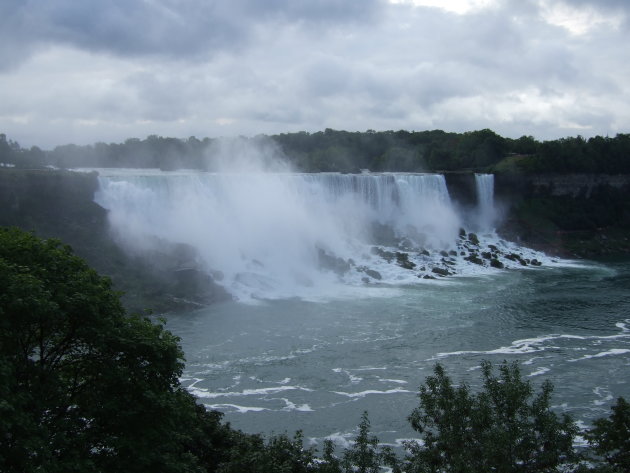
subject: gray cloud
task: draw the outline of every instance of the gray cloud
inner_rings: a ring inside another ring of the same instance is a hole
[[[489,7],[460,15],[440,9],[387,4],[385,0],[352,1],[240,0],[205,1],[145,0],[76,2],[72,0],[24,1],[5,0],[0,6],[0,131],[19,141],[43,137],[31,143],[43,146],[69,141],[87,142],[113,140],[155,133],[171,136],[222,136],[336,128],[352,130],[441,128],[455,132],[488,127],[510,136],[529,134],[544,138],[578,134],[613,134],[630,122],[630,63],[626,46],[630,39],[628,29],[596,23],[583,35],[548,21],[539,0],[503,0]],[[610,8],[598,7],[605,17],[618,18],[617,2],[609,1]],[[600,2],[577,0],[572,4],[584,7]]]
[[[0,7],[0,45],[1,67],[10,67],[27,58],[32,51],[44,43],[60,43],[86,50],[101,51],[123,56],[159,55],[175,58],[200,57],[226,50],[237,50],[252,41],[254,30],[262,24],[278,22],[300,22],[322,28],[332,25],[362,21],[375,17],[382,4],[380,0],[367,0],[359,2],[349,2],[333,0],[272,0],[263,2],[256,0],[118,0],[102,1],[48,0],[44,2],[36,0],[6,0]]]

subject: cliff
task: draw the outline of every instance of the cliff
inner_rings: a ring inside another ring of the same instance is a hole
[[[497,174],[495,178],[495,198],[499,206],[504,206],[505,212],[501,231],[505,236],[559,255],[586,257],[596,257],[608,255],[630,254],[630,175],[582,174],[539,174],[529,175]]]
[[[608,255],[619,255],[630,254],[630,175],[586,174],[528,174],[507,173],[495,175],[495,202],[500,214],[498,232],[506,238],[559,256],[584,257],[590,258]],[[453,172],[445,174],[450,196],[460,207],[467,209],[475,207],[477,203],[474,174],[469,172]]]
[[[128,310],[141,311],[148,309],[160,312],[196,307],[230,297],[206,275],[183,263],[189,261],[190,250],[182,245],[164,245],[164,252],[151,254],[149,258],[138,258],[124,251],[111,236],[108,228],[107,211],[92,201],[98,188],[97,174],[47,170],[28,170],[8,168],[0,168],[0,226],[14,226],[30,231],[43,238],[56,238],[71,246],[76,254],[84,259],[100,273],[111,278],[116,288],[125,291],[122,299]]]

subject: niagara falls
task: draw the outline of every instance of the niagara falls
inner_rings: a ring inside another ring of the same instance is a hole
[[[248,431],[275,433],[300,429],[314,446],[331,439],[348,446],[361,411],[368,411],[380,440],[397,448],[414,435],[401,413],[409,412],[415,403],[418,384],[436,362],[448,363],[460,379],[472,379],[482,360],[518,359],[526,376],[534,382],[548,375],[555,380],[557,393],[580,421],[586,423],[614,392],[626,391],[623,372],[630,347],[630,330],[624,286],[628,282],[624,264],[607,265],[550,256],[500,237],[494,229],[500,218],[500,203],[495,203],[493,174],[475,174],[467,177],[474,196],[468,204],[452,199],[443,173],[365,173],[226,172],[172,171],[100,168],[95,202],[107,209],[111,233],[129,251],[139,255],[167,244],[193,248],[177,269],[195,269],[204,272],[227,291],[231,300],[168,316],[168,328],[181,337],[188,362],[181,382],[208,408],[222,411],[231,424]]]
[[[57,0],[35,1],[0,0],[0,473],[629,473],[630,467],[630,0]]]

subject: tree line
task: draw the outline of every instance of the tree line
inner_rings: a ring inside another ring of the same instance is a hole
[[[497,369],[488,362],[482,362],[482,388],[475,391],[466,383],[456,385],[439,364],[420,388],[418,406],[407,418],[422,441],[407,441],[402,458],[371,434],[367,412],[362,416],[354,442],[339,453],[331,441],[325,441],[321,451],[304,447],[300,431],[292,437],[284,434],[269,437],[241,432],[222,422],[221,413],[207,410],[179,384],[185,362],[178,338],[164,328],[163,321],[125,312],[109,279],[100,276],[58,240],[43,240],[15,228],[0,228],[0,471],[8,473],[54,472],[255,473],[376,473],[387,467],[394,473],[421,473],[552,472],[557,471],[613,473],[630,472],[630,404],[619,397],[608,418],[598,419],[584,434],[591,448],[579,452],[573,445],[579,430],[569,415],[558,415],[550,408],[553,385],[546,381],[537,393],[528,381],[522,379],[518,364],[503,362]]]
[[[564,138],[540,142],[531,136],[523,136],[517,139],[505,138],[488,129],[460,133],[446,132],[441,130],[421,131],[378,131],[355,132],[328,129],[314,133],[300,132],[237,138],[253,148],[274,146],[276,154],[283,157],[296,171],[311,172],[358,172],[364,168],[373,171],[434,172],[465,170],[495,172],[544,173],[630,173],[630,134],[618,134],[614,137],[597,136],[586,139],[581,136]],[[46,151],[34,146],[27,149],[0,133],[0,162],[22,167],[35,167],[51,165],[63,168],[88,167],[127,167],[173,169],[181,168],[215,170],[217,161],[224,150],[222,144],[229,140],[224,138],[180,139],[151,135],[144,139],[131,138],[122,143],[99,143],[83,146],[68,144]]]

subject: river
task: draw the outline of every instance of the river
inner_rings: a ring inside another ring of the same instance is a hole
[[[497,364],[504,360],[519,361],[523,375],[537,387],[546,378],[554,383],[553,409],[570,414],[583,425],[589,425],[594,418],[607,416],[616,396],[630,397],[628,378],[630,359],[630,262],[567,262],[558,266],[504,271],[493,274],[456,278],[429,284],[363,288],[360,293],[315,303],[295,299],[263,301],[253,304],[231,302],[168,317],[167,327],[181,338],[187,361],[183,382],[209,408],[221,410],[232,425],[247,432],[280,433],[301,429],[308,441],[319,445],[325,436],[342,444],[352,438],[363,411],[368,411],[373,431],[383,443],[399,445],[401,440],[417,437],[405,418],[417,404],[418,388],[437,362],[443,364],[456,383],[467,382],[474,388],[480,385],[480,362],[485,359]]]

